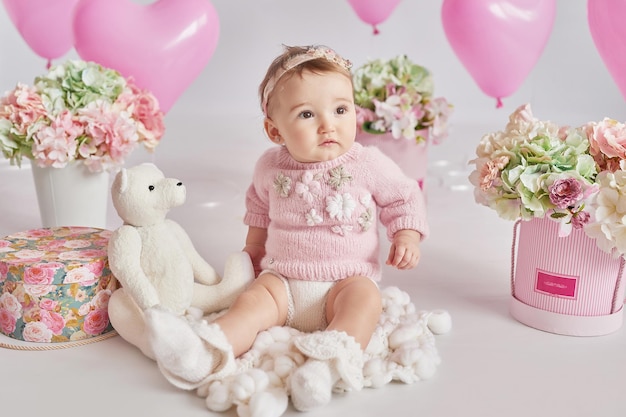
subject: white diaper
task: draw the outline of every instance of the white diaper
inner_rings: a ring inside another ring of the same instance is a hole
[[[303,332],[311,332],[325,329],[328,325],[326,317],[326,303],[330,289],[336,284],[336,281],[309,281],[297,279],[290,279],[282,276],[274,271],[268,270],[261,273],[262,274],[266,272],[276,276],[282,280],[285,286],[288,298],[288,306],[287,317],[285,325],[294,328]]]

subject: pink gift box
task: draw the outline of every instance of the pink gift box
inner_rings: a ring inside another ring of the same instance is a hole
[[[0,240],[0,332],[15,339],[31,342],[67,342],[94,337],[112,330],[107,311],[109,297],[118,285],[108,266],[107,246],[111,231],[102,229],[82,227],[57,227],[31,230],[10,235]]]
[[[558,237],[559,223],[549,219],[538,218],[528,221],[518,221],[514,229],[511,289],[513,295],[510,310],[512,316],[523,324],[545,331],[558,334],[578,336],[596,336],[612,333],[622,326],[625,287],[624,276],[624,257],[616,258],[598,248],[595,241],[587,236],[582,229],[573,229],[570,236]],[[519,225],[519,239],[515,250],[517,229]]]

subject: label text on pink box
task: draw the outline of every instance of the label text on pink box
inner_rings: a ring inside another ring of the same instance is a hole
[[[537,269],[536,289],[537,291],[557,296],[571,298],[576,298],[576,293],[577,277],[566,276],[558,275],[543,271]]]

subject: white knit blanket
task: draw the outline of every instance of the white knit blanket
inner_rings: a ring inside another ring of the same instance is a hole
[[[441,360],[435,345],[435,335],[447,332],[450,327],[450,317],[446,311],[417,311],[408,294],[396,287],[388,287],[382,290],[383,310],[376,330],[365,352],[363,374],[365,387],[378,388],[394,380],[410,384],[433,376]],[[289,394],[287,381],[291,374],[305,359],[293,345],[293,338],[301,333],[291,327],[273,327],[259,334],[252,348],[237,360],[237,372],[228,377],[208,383],[197,390],[197,394],[205,398],[207,406],[211,411],[222,412],[236,406],[238,417],[279,417],[287,410]]]

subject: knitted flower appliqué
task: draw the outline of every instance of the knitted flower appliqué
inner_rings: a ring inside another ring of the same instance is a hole
[[[353,210],[356,208],[356,203],[352,196],[348,192],[343,194],[336,194],[333,196],[328,196],[326,200],[327,205],[326,210],[329,214],[332,219],[336,219],[340,221],[347,220],[351,218]]]
[[[351,174],[347,172],[343,166],[339,166],[330,170],[329,173],[330,178],[328,180],[328,184],[336,190],[338,190],[346,183],[353,180],[353,178]]]
[[[296,182],[295,188],[295,192],[302,198],[309,203],[313,202],[315,197],[319,195],[321,190],[321,185],[312,172],[306,171],[303,175],[300,181]]]
[[[363,231],[367,231],[372,226],[373,220],[372,210],[369,208],[367,208],[366,211],[361,214],[357,220]]]
[[[274,181],[274,187],[279,196],[284,197],[288,197],[291,187],[292,182],[291,178],[287,177],[283,173],[279,173]]]
[[[308,226],[315,226],[316,224],[320,224],[323,220],[322,216],[320,214],[319,215],[315,209],[311,209],[310,211],[305,214],[306,221]]]

